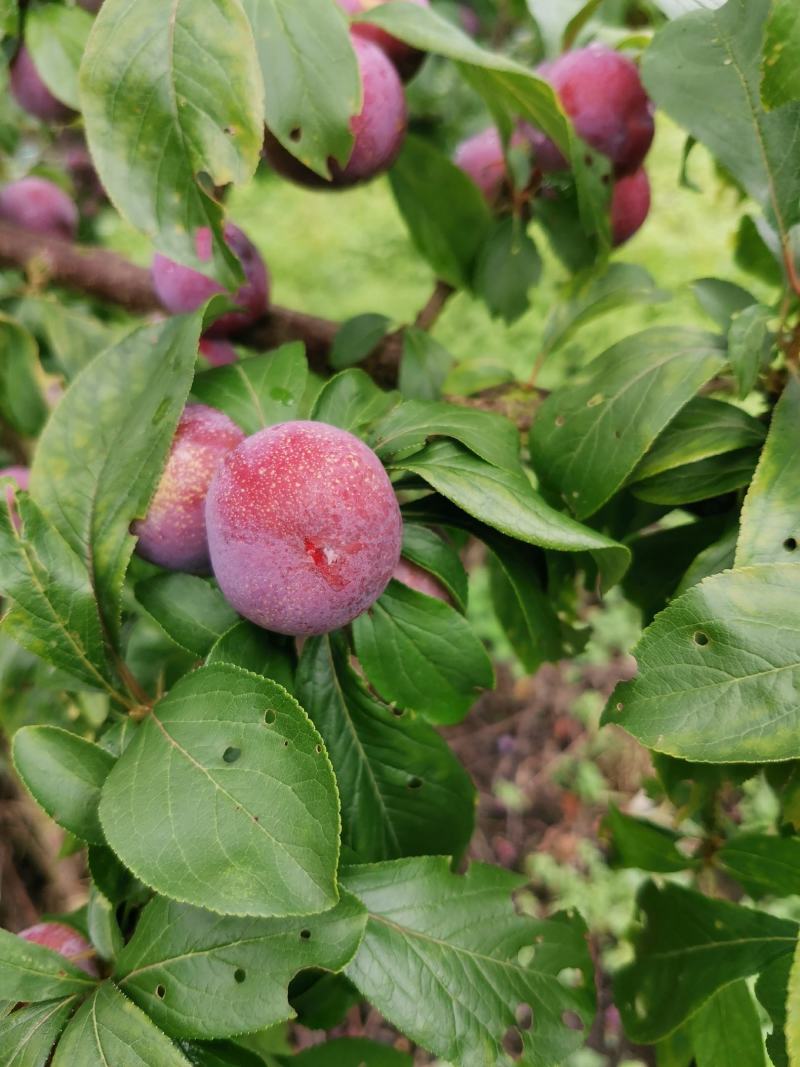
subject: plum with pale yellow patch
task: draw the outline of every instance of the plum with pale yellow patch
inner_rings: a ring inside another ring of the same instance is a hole
[[[209,573],[210,565],[205,520],[205,498],[216,469],[227,454],[244,440],[245,435],[224,413],[203,405],[189,405],[182,414],[171,448],[165,469],[145,519],[134,523],[132,531],[139,539],[136,550],[142,557],[166,569],[200,574]]]
[[[386,588],[400,558],[402,522],[394,491],[380,460],[365,444],[347,431],[319,422],[294,421],[267,428],[250,437],[223,459],[207,495],[206,514],[210,553],[214,574],[229,602],[239,613],[265,629],[296,636],[321,634],[345,625],[369,608]]]
[[[66,924],[55,922],[43,922],[21,931],[18,936],[24,940],[50,949],[58,953],[88,975],[95,978],[99,977],[94,948],[85,938],[74,929]]]

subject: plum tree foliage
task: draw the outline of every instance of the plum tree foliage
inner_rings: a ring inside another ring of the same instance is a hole
[[[587,622],[587,606],[617,585],[643,614],[636,675],[613,693],[603,717],[651,749],[657,790],[676,810],[672,829],[611,808],[606,826],[613,862],[643,872],[635,930],[613,968],[613,999],[627,1037],[662,1067],[793,1067],[797,1061],[800,711],[800,257],[800,16],[795,0],[629,0],[611,1],[271,0],[0,0],[0,74],[8,87],[0,112],[0,540],[0,724],[21,783],[88,859],[88,905],[0,938],[0,1064],[34,1067],[274,1067],[292,1062],[281,1037],[288,1019],[333,1032],[355,1004],[370,1004],[413,1045],[459,1067],[569,1067],[593,1031],[599,958],[577,913],[540,918],[513,904],[524,878],[465,858],[474,826],[476,789],[437,727],[460,722],[494,679],[493,663],[471,620],[465,545],[484,545],[494,615],[526,671],[571,655]],[[271,302],[269,256],[226,216],[228,189],[255,180],[266,198],[283,177],[324,194],[385,176],[433,292],[413,323],[397,324],[378,307],[341,324]],[[669,298],[635,261],[636,237],[652,210],[647,158],[659,113],[687,133],[674,178],[690,186],[692,146],[704,145],[742,206],[734,262],[752,277],[752,292],[726,276],[692,283],[708,327],[693,328],[666,304],[658,324],[588,352],[578,372],[561,353],[586,325],[619,307]],[[525,314],[544,271],[561,280],[524,381],[476,379],[431,334],[448,300],[461,290],[508,324]],[[297,1055],[298,1065],[410,1064],[405,1053],[356,1038],[338,1038]],[[732,790],[767,782],[774,807],[761,832],[742,832],[724,805]],[[153,243],[149,271],[102,246],[114,211]],[[537,385],[543,361],[561,365],[551,392]]]

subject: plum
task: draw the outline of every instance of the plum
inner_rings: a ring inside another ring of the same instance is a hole
[[[651,203],[651,191],[648,177],[644,168],[639,168],[635,173],[617,180],[613,190],[611,206],[611,221],[613,244],[619,246],[628,240],[638,231],[645,221],[649,212]]]
[[[203,337],[199,344],[199,352],[213,368],[235,363],[239,360],[235,348],[227,341]]]
[[[37,176],[29,176],[4,186],[0,191],[0,219],[37,233],[60,237],[67,240],[75,239],[78,223],[78,212],[75,203],[59,186],[48,180]]]
[[[393,573],[393,578],[418,592],[451,604],[452,600],[447,590],[431,573],[418,565],[402,557]]]
[[[588,144],[611,160],[617,175],[630,174],[640,166],[651,146],[654,134],[653,107],[643,87],[636,64],[621,54],[602,45],[594,44],[585,48],[566,53],[554,61],[539,66],[537,73],[551,84],[580,137]],[[559,150],[544,134],[536,131],[534,137],[537,167],[545,171],[564,169],[568,164]]]
[[[244,330],[266,313],[269,302],[269,276],[264,262],[257,249],[241,230],[229,221],[223,227],[224,240],[240,261],[246,280],[232,297],[240,310],[223,313],[206,332],[209,337],[224,337]],[[156,253],[152,263],[152,279],[157,296],[166,309],[175,315],[195,310],[216,294],[225,293],[224,288],[216,281],[198,271]],[[212,260],[212,237],[210,229],[202,227],[195,233],[195,245],[198,257],[202,262]]]
[[[57,922],[42,922],[20,932],[18,936],[26,941],[43,946],[57,952],[91,977],[98,978],[99,972],[95,958],[94,948],[83,936],[70,926]]]
[[[166,569],[202,574],[211,571],[205,521],[205,501],[209,486],[218,466],[226,455],[244,440],[245,435],[225,414],[206,405],[187,405],[180,419],[163,475],[153,498],[146,518],[134,523],[132,531],[139,539],[136,550],[140,556]]]
[[[355,23],[352,27],[353,34],[359,37],[377,44],[394,64],[403,81],[407,81],[416,74],[425,58],[424,53],[393,36],[376,26],[366,23]],[[357,16],[383,4],[387,0],[337,0],[340,7],[350,16]],[[406,0],[421,7],[430,8],[430,0]]]
[[[469,35],[473,37],[478,37],[481,31],[482,25],[480,16],[470,7],[464,4],[460,4],[458,8],[458,15],[461,28]]]
[[[10,466],[0,470],[0,478],[12,478],[14,483],[6,486],[6,500],[15,529],[20,530],[21,523],[15,503],[16,490],[28,491],[30,473],[28,467],[18,466]]]
[[[283,147],[270,131],[265,132],[264,155],[273,168],[284,177],[310,188],[343,188],[367,181],[389,169],[402,148],[407,128],[407,108],[402,84],[394,67],[380,48],[370,41],[354,35],[353,40],[363,86],[363,104],[361,112],[351,119],[351,130],[354,136],[352,153],[345,167],[330,159],[331,181],[326,180],[304,165]]]
[[[461,142],[456,149],[453,159],[457,166],[469,176],[482,192],[486,200],[491,204],[497,201],[507,182],[508,174],[501,136],[496,127],[490,126]],[[530,128],[525,124],[519,123],[512,134],[510,147],[517,148],[530,152]]]
[[[78,0],[79,5],[87,11],[96,15],[102,5],[103,0]]]
[[[389,478],[375,453],[349,432],[324,423],[293,421],[269,427],[248,438],[222,461],[209,490],[205,512],[213,571],[227,599],[236,610],[262,628],[294,636],[311,636],[344,626],[366,610],[383,593],[400,559],[402,524],[399,507]]]
[[[41,79],[28,49],[23,44],[19,49],[11,65],[9,83],[12,94],[20,107],[28,113],[44,122],[62,123],[70,119],[73,112],[53,95]]]

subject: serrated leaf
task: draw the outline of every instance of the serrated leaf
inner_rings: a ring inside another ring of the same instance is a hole
[[[156,575],[136,585],[136,598],[161,628],[177,645],[200,658],[204,657],[219,638],[239,621],[239,616],[228,604],[219,589],[197,576],[179,573]]]
[[[666,426],[707,380],[722,368],[725,358],[719,338],[698,331],[658,326],[625,339],[592,361],[585,370],[541,404],[530,432],[531,462],[545,483],[554,486],[579,519],[593,514],[620,488]]]
[[[221,239],[221,207],[205,193],[197,177],[202,171],[215,186],[248,181],[258,165],[263,138],[263,85],[251,29],[239,0],[105,0],[89,36],[80,72],[80,101],[91,155],[105,190],[128,222],[155,240],[160,250],[179,261],[199,267],[194,231],[209,226],[214,234],[214,272],[226,285],[234,285],[238,276],[236,261]]]
[[[302,342],[291,342],[272,352],[243,359],[231,364],[209,370],[197,375],[192,386],[192,394],[201,402],[224,412],[249,436],[268,426],[298,418],[308,378],[308,367]]]
[[[31,492],[35,501],[75,553],[86,564],[105,626],[113,639],[118,633],[121,587],[136,539],[129,533],[132,520],[144,516],[157,483],[190,388],[196,357],[201,321],[201,313],[139,328],[105,351],[76,377],[49,421],[39,441],[31,472]]]
[[[403,332],[403,348],[398,377],[398,388],[403,397],[424,401],[436,401],[441,395],[443,385],[454,360],[446,348],[442,345],[426,331],[409,325]]]
[[[379,388],[365,372],[359,369],[348,369],[335,375],[328,380],[318,394],[310,417],[314,420],[330,424],[357,434],[370,423],[384,415],[397,403],[399,398],[396,394],[388,393]]]
[[[771,0],[729,0],[721,9],[694,12],[661,28],[643,57],[642,73],[645,87],[661,109],[703,143],[755,200],[772,215],[784,245],[790,228],[800,219],[800,169],[786,165],[786,146],[795,143],[800,131],[800,106],[791,104],[767,114],[760,104],[761,48]]]
[[[800,562],[800,469],[797,462],[797,450],[800,443],[800,383],[794,375],[790,374],[785,388],[773,412],[769,434],[741,513],[741,528],[736,551],[736,566],[741,567],[759,563],[794,561]]]
[[[36,1003],[90,992],[96,984],[95,980],[63,956],[50,949],[23,939],[0,928],[0,1001],[24,1001]]]
[[[180,1047],[183,1053],[194,1067],[277,1067],[278,1060],[265,1061],[261,1056],[249,1051],[238,1044],[231,1041],[217,1041],[209,1043],[181,1042]]]
[[[456,549],[430,528],[414,523],[405,523],[403,530],[402,556],[431,573],[446,589],[456,606],[462,611],[466,610],[468,594],[468,581],[466,572]]]
[[[636,498],[653,504],[673,506],[714,498],[746,486],[750,483],[759,458],[759,450],[750,448],[707,458],[665,471],[637,482],[631,486],[631,491]]]
[[[611,835],[612,847],[612,866],[631,867],[653,872],[671,873],[685,870],[695,865],[691,858],[682,854],[676,847],[680,838],[679,834],[649,820],[639,819],[622,812],[611,804],[605,821]]]
[[[366,313],[354,317],[344,322],[336,333],[330,355],[330,366],[336,370],[341,370],[358,363],[367,357],[391,329],[392,321],[385,315],[373,313]]]
[[[346,163],[352,144],[349,119],[360,110],[361,88],[358,68],[345,22],[335,5],[326,0],[305,0],[301,5],[294,0],[243,0],[243,7],[251,24],[264,84],[264,116],[267,126],[285,148],[313,170],[327,177],[329,158]]]
[[[737,834],[727,841],[715,855],[715,859],[728,874],[739,882],[750,896],[756,899],[766,896],[782,897],[795,895],[800,885],[800,838],[784,838],[755,833]]]
[[[593,979],[582,924],[559,918],[545,922],[515,915],[510,896],[522,884],[518,875],[474,863],[466,875],[453,875],[442,858],[422,858],[351,868],[343,873],[343,885],[363,901],[370,914],[363,943],[346,973],[386,1018],[411,1038],[440,1057],[464,1067],[507,1067],[513,1062],[502,1046],[506,1031],[518,1028],[520,1006],[531,1008],[535,1022],[530,1029],[517,1029],[524,1051],[516,1062],[527,1067],[554,1067],[583,1042],[583,1034],[562,1022],[563,1012],[575,1016],[587,1029],[594,1009]],[[581,970],[581,982],[574,989],[562,984],[556,975],[566,967]],[[534,949],[532,959],[521,963],[520,950]]]
[[[719,763],[785,760],[800,756],[800,717],[795,694],[800,678],[800,569],[791,564],[770,564],[723,572],[708,579],[673,601],[645,632],[634,652],[638,666],[638,676],[616,687],[605,713],[604,721],[617,723],[650,748],[690,760]]]
[[[207,663],[227,663],[273,680],[290,692],[294,693],[294,670],[296,659],[293,639],[266,631],[245,620],[241,620],[220,637],[209,652]]]
[[[77,997],[73,996],[66,999],[45,1002],[19,1008],[0,1022],[0,1061],[7,1067],[45,1067],[49,1061],[52,1049],[78,1003]]]
[[[798,57],[800,53],[800,13],[793,0],[774,0],[770,7],[765,33],[761,71],[761,97],[765,107],[772,109],[800,98],[800,74],[798,70]]]
[[[604,586],[609,587],[619,580],[629,564],[630,554],[627,548],[552,508],[532,487],[522,471],[502,470],[481,460],[453,442],[436,442],[412,457],[394,463],[395,467],[418,475],[439,493],[469,515],[516,540],[569,552],[590,552],[596,556],[603,572]]]
[[[24,436],[33,436],[39,433],[47,417],[47,409],[37,380],[38,350],[35,341],[28,331],[13,319],[0,314],[0,416],[14,429]]]
[[[674,884],[646,883],[638,900],[646,924],[636,944],[636,959],[617,973],[614,984],[615,998],[628,1037],[635,1042],[652,1043],[667,1035],[693,1015],[718,991],[738,979],[757,974],[779,958],[794,951],[798,929],[796,923],[725,901],[710,898]]]
[[[759,304],[753,305],[734,315],[728,335],[728,355],[730,364],[739,388],[740,399],[746,397],[753,389],[757,381],[759,372],[770,350],[773,340],[773,336],[769,329],[769,323],[775,313],[769,308]]]
[[[342,794],[343,840],[363,861],[389,859],[411,854],[462,854],[473,831],[475,795],[473,784],[453,753],[432,727],[411,712],[392,709],[375,698],[349,664],[348,649],[340,635],[333,634],[306,641],[297,676],[298,695],[325,740]]]
[[[104,982],[90,999],[84,1002],[67,1027],[56,1049],[51,1067],[111,1067],[189,1067],[188,1061],[160,1030],[110,982]]]
[[[761,1030],[761,1023],[753,997],[745,981],[739,980],[724,987],[714,994],[691,1019],[690,1030],[696,1067],[767,1067],[764,1041]]]
[[[91,15],[80,7],[68,7],[53,3],[39,3],[30,6],[25,19],[25,44],[44,83],[55,97],[73,109],[79,109],[78,72],[93,20]]]
[[[530,307],[530,290],[540,281],[542,270],[542,259],[535,244],[518,219],[507,217],[494,222],[480,250],[475,267],[473,286],[476,293],[485,303],[492,317],[501,318],[508,326],[521,317]]]
[[[339,807],[335,780],[320,737],[299,705],[276,683],[229,665],[215,663],[182,678],[153,709],[108,777],[101,796],[100,815],[107,842],[137,877],[164,895],[226,914],[269,917],[321,912],[336,903],[335,873],[338,857]]]
[[[294,1016],[287,997],[288,984],[298,971],[313,968],[339,972],[353,957],[362,938],[367,914],[358,900],[344,893],[336,907],[322,914],[291,919],[254,919],[225,917],[158,897],[146,907],[133,937],[118,959],[114,976],[123,992],[132,998],[164,1031],[174,1037],[206,1038],[223,1037],[263,1029]]]
[[[99,746],[77,735],[53,726],[28,726],[16,732],[13,742],[13,757],[15,769],[36,801],[58,824],[81,839],[94,844],[104,844],[104,839],[97,812],[101,788],[115,762],[114,757]]]
[[[419,712],[433,722],[452,723],[460,721],[469,710],[482,688],[490,688],[494,682],[494,672],[487,652],[467,621],[450,605],[419,593],[397,581],[392,581],[381,597],[352,624],[356,653],[370,682],[385,700]]]
[[[419,451],[431,440],[444,437],[455,440],[495,467],[516,469],[519,465],[520,444],[518,431],[510,420],[500,415],[442,402],[409,400],[394,408],[374,426],[373,446],[378,455],[387,463]]]

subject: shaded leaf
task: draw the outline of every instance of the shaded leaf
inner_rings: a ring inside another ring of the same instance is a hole
[[[47,417],[47,409],[37,380],[38,352],[35,340],[22,325],[0,313],[0,416],[17,432],[26,436],[33,436],[39,433]]]
[[[0,928],[0,1001],[24,1001],[37,1003],[90,992],[96,984],[95,980],[63,956],[50,949],[23,939]]]
[[[403,331],[403,349],[398,378],[398,387],[404,397],[425,401],[435,401],[440,397],[443,385],[453,361],[451,354],[426,331],[410,326]]]
[[[761,97],[765,107],[772,109],[800,98],[800,73],[798,69],[798,56],[800,52],[800,13],[793,0],[773,0],[766,24],[761,73]]]
[[[206,580],[190,574],[173,573],[156,576],[136,584],[136,596],[138,601],[171,639],[182,648],[200,658],[204,657],[219,638],[239,621],[239,616],[228,604],[220,591]]]
[[[0,1022],[0,1061],[7,1067],[46,1067],[54,1045],[78,1003],[77,997],[73,996],[66,999],[46,1001],[42,1003],[21,1007]]]
[[[362,1038],[342,1038],[327,1041],[323,1044],[304,1050],[287,1062],[296,1067],[414,1067],[411,1056],[392,1047]]]
[[[356,433],[391,409],[397,402],[397,396],[380,389],[365,372],[359,369],[349,369],[336,374],[326,382],[316,399],[311,418]]]
[[[605,821],[611,834],[612,846],[612,866],[631,867],[653,872],[668,873],[682,871],[695,865],[691,858],[681,853],[676,847],[681,838],[679,834],[653,822],[628,815],[611,805]]]
[[[704,311],[727,333],[736,314],[757,303],[756,297],[738,284],[712,277],[698,279],[691,283],[691,289]]]
[[[456,606],[462,611],[466,610],[468,591],[467,575],[457,551],[445,540],[430,528],[414,523],[405,523],[403,529],[402,556],[431,573],[446,589]]]
[[[759,450],[749,448],[711,457],[668,470],[632,484],[631,492],[639,499],[656,504],[674,506],[713,498],[749,485],[759,459]]]
[[[53,3],[38,3],[31,6],[25,17],[25,42],[37,70],[46,86],[55,97],[73,109],[79,109],[78,72],[93,20],[91,15],[80,7],[68,7]]]
[[[271,679],[292,693],[294,689],[294,670],[296,659],[293,639],[266,631],[245,620],[241,620],[220,637],[208,654],[207,663],[227,663]]]
[[[535,244],[518,220],[510,216],[494,222],[480,250],[475,268],[473,287],[476,293],[485,303],[492,317],[501,319],[507,324],[511,324],[521,317],[530,307],[530,290],[540,281],[542,270],[542,259]]]
[[[384,315],[373,313],[366,313],[354,317],[343,323],[335,336],[329,360],[331,368],[341,370],[358,363],[365,359],[388,333],[393,321]]]
[[[783,897],[797,894],[800,887],[800,838],[784,838],[754,833],[736,835],[726,842],[716,855],[716,859],[723,869],[741,884],[749,895],[755,899],[767,896]]]
[[[757,382],[759,372],[772,346],[773,336],[769,329],[769,323],[775,313],[769,308],[759,304],[745,308],[740,312],[734,314],[728,337],[728,351],[729,361],[736,380],[741,398],[747,397]]]

